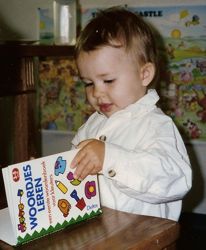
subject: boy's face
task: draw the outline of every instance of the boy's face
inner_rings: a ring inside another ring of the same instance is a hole
[[[146,91],[146,87],[143,81],[143,77],[141,73],[141,70],[132,58],[132,56],[127,54],[124,48],[115,48],[108,46],[106,46],[90,52],[81,52],[77,60],[77,65],[81,79],[85,83],[86,91],[87,98],[89,102],[95,110],[102,113],[106,116],[109,117],[116,112],[123,109],[143,97]]]

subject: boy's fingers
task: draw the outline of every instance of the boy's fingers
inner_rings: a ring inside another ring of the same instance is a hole
[[[85,156],[85,154],[83,150],[80,150],[76,155],[72,161],[71,163],[71,167],[72,169],[77,167],[77,166],[82,160]]]
[[[80,148],[81,148],[85,146],[93,140],[94,139],[90,139],[82,141],[75,147]]]
[[[77,165],[75,171],[73,175],[74,179],[80,179],[81,174],[82,170],[80,165]]]
[[[84,167],[81,172],[80,176],[78,177],[82,180],[84,179],[90,174],[91,174],[94,167],[90,161],[84,166]]]
[[[89,166],[89,159],[87,157],[83,157],[81,161],[79,161],[76,167],[76,169],[74,173],[74,177],[75,179],[79,179],[79,177],[82,178],[82,173],[85,172],[89,172],[89,169],[87,169]]]
[[[84,171],[84,166],[82,165],[78,165],[73,175],[74,176],[74,180],[75,179],[83,180],[84,178],[84,174],[82,173],[86,171]]]

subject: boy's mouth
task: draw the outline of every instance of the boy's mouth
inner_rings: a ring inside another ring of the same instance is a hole
[[[111,111],[112,106],[111,102],[110,104],[101,104],[100,103],[99,108],[102,113]]]

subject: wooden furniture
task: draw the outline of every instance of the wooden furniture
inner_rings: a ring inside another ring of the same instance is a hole
[[[32,45],[24,45],[14,44],[8,45],[10,44],[3,44],[5,45],[0,45],[0,55],[3,56],[8,56],[8,53],[11,57],[13,54],[13,57],[39,57],[46,56],[44,57],[51,56],[72,56],[74,53],[74,46],[62,45],[42,45],[36,44]]]
[[[129,249],[144,250],[174,250],[176,241],[179,236],[179,223],[170,220],[153,217],[131,214],[114,210],[107,208],[103,208],[103,214],[97,217],[74,226],[72,226],[63,230],[33,241],[15,248],[17,250],[37,250],[41,249],[48,250],[65,250],[69,249],[88,250],[125,250]],[[0,241],[0,249],[5,250],[10,250],[14,248]]]
[[[74,47],[72,46],[33,45],[29,44],[25,45],[13,44],[4,44],[0,46],[0,76],[1,74],[0,83],[0,115],[1,119],[0,130],[0,149],[1,153],[0,158],[0,167],[30,159],[32,157],[39,157],[41,153],[40,131],[38,111],[38,57],[59,56],[72,56],[74,52]]]

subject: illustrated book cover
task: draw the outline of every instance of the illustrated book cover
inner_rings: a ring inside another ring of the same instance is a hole
[[[69,226],[94,217],[102,213],[100,205],[99,193],[97,175],[92,175],[88,176],[83,180],[74,179],[72,170],[70,167],[71,162],[78,150],[78,149],[68,151],[12,165],[2,169],[6,193],[8,207],[0,210],[0,240],[12,245],[19,245],[65,228]]]

